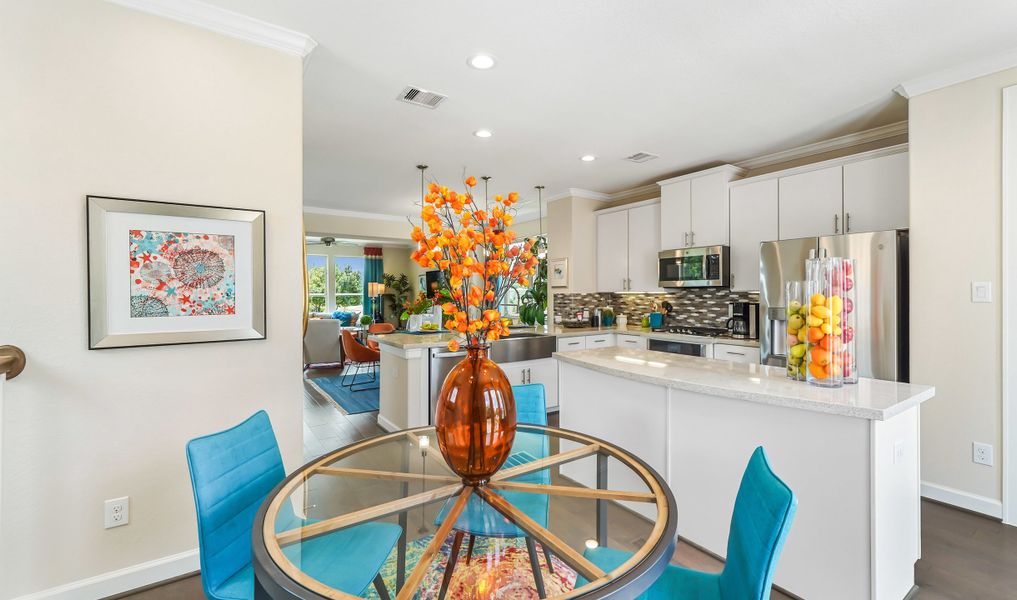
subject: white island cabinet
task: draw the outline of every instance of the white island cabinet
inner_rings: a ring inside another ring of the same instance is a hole
[[[554,354],[559,363],[560,426],[605,439],[637,455],[666,479],[677,498],[682,538],[724,557],[730,520],[741,477],[753,449],[763,445],[776,473],[793,489],[798,499],[798,511],[775,573],[774,583],[801,598],[831,600],[903,600],[914,587],[914,565],[920,555],[920,504],[918,448],[919,404],[935,395],[933,387],[865,379],[839,389],[824,389],[786,379],[781,368],[623,348],[608,348]],[[593,471],[583,460],[561,466],[562,474],[586,485],[595,484]],[[609,468],[610,486],[639,483],[612,480],[625,475]]]

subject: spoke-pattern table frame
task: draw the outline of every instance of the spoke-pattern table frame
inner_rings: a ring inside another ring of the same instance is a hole
[[[470,497],[474,493],[591,582],[556,599],[633,598],[646,589],[666,568],[677,542],[677,509],[674,497],[661,476],[640,459],[611,444],[585,434],[549,426],[519,424],[519,430],[542,433],[585,445],[498,471],[485,486],[465,485],[455,476],[328,466],[341,459],[376,445],[405,438],[410,446],[417,447],[420,434],[433,433],[433,427],[427,426],[380,435],[344,447],[315,459],[290,475],[269,494],[255,518],[252,536],[255,579],[255,599],[352,600],[356,597],[332,588],[305,574],[284,555],[281,547],[340,529],[398,513],[403,530],[398,547],[398,576],[396,600],[411,600]],[[607,501],[649,502],[656,505],[657,517],[646,543],[624,563],[607,574],[546,528],[537,523],[493,490],[519,491],[597,500],[596,520],[597,542],[607,544]],[[295,489],[316,474],[402,481],[404,494],[401,498],[277,533],[274,527],[276,515]],[[453,497],[457,498],[418,562],[404,582],[407,509]],[[507,481],[513,478],[596,454],[597,458],[597,489],[578,487]],[[639,476],[651,491],[647,492],[607,490],[607,466],[609,456],[619,460]],[[427,481],[446,484],[417,494],[407,495],[410,481]]]

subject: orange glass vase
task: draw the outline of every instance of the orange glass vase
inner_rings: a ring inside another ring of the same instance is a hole
[[[452,369],[441,388],[436,409],[436,436],[441,453],[451,469],[463,479],[464,483],[474,485],[485,482],[500,468],[510,454],[516,430],[516,413],[512,388],[504,372],[487,356],[488,346],[468,346],[466,357]]]

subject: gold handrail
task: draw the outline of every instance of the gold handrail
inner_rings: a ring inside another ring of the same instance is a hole
[[[6,345],[0,347],[0,374],[4,374],[8,380],[12,379],[22,372],[26,363],[25,353],[16,346]]]

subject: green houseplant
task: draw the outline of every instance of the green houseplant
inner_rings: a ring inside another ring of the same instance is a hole
[[[546,321],[548,295],[547,278],[547,261],[546,253],[544,258],[539,258],[536,270],[530,288],[520,297],[519,316],[521,322],[528,325],[544,325]],[[538,237],[534,246],[539,251],[543,251],[547,241],[542,237]]]
[[[403,273],[397,275],[388,273],[382,274],[386,292],[385,295],[387,297],[392,314],[396,314],[400,312],[409,298],[412,290],[412,285],[407,275]]]

